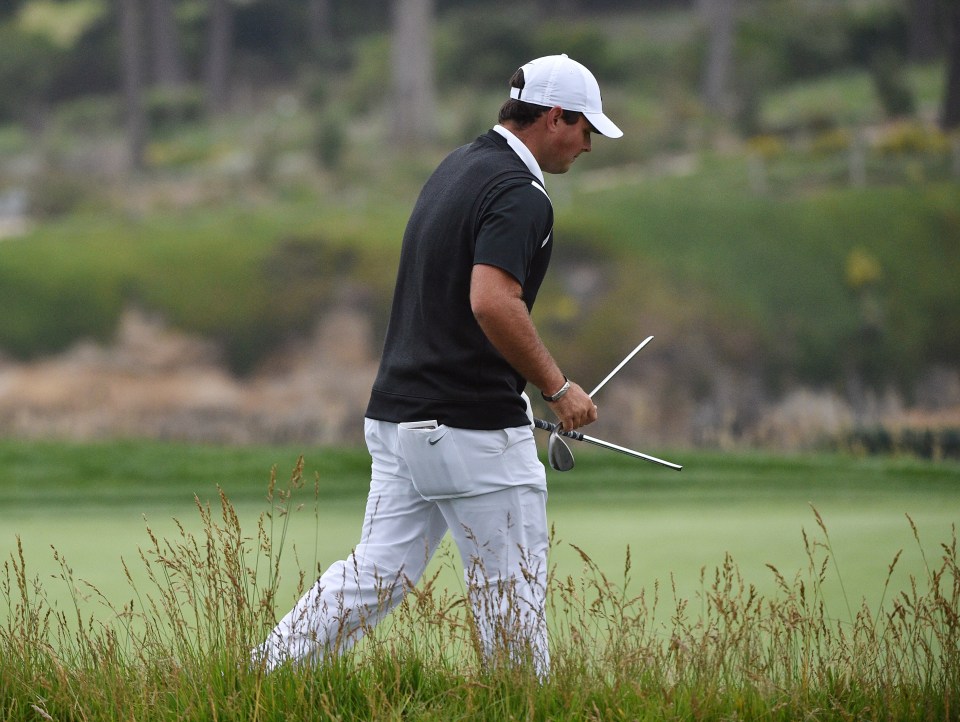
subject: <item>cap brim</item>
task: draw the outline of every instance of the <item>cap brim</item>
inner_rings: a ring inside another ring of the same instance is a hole
[[[611,138],[619,138],[623,136],[622,130],[602,113],[590,113],[584,112],[584,115],[596,131],[605,136]]]

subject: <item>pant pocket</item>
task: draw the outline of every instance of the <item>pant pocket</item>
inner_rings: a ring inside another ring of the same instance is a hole
[[[467,495],[472,491],[471,474],[458,446],[457,439],[451,428],[444,425],[437,425],[435,421],[399,423],[398,437],[402,453],[409,469],[414,487],[423,498],[429,500],[452,498]]]

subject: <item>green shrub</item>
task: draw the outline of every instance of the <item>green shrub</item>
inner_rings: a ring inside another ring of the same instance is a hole
[[[557,207],[558,253],[548,284],[559,281],[565,263],[622,268],[592,297],[572,296],[568,288],[545,285],[536,313],[550,316],[548,332],[579,351],[578,363],[602,373],[601,338],[635,333],[624,305],[630,298],[669,327],[679,340],[691,328],[734,365],[745,362],[740,348],[750,348],[752,369],[775,385],[797,377],[820,384],[837,384],[874,354],[856,342],[866,325],[883,330],[870,347],[883,362],[878,382],[910,385],[930,362],[953,364],[960,355],[960,286],[956,281],[960,232],[960,196],[954,183],[848,188],[846,159],[778,151],[775,143],[765,163],[770,193],[762,198],[752,195],[743,159],[701,159],[701,170],[688,176],[648,180],[630,169],[570,176]],[[88,329],[103,335],[115,326],[118,306],[128,299],[162,315],[176,328],[223,340],[236,369],[250,369],[283,338],[303,332],[321,304],[330,302],[334,270],[363,290],[363,303],[380,331],[395,277],[395,262],[411,196],[428,164],[409,169],[391,168],[392,187],[369,197],[311,196],[257,207],[228,203],[184,213],[151,213],[136,221],[114,212],[80,215],[40,225],[22,242],[0,244],[0,293],[6,298],[0,330],[0,348],[15,345],[18,354],[38,355],[46,349],[63,347]],[[103,320],[62,325],[56,342],[47,341],[62,314],[51,302],[56,287],[76,288],[72,303],[84,293],[109,299],[91,304],[83,313],[104,315]],[[871,298],[862,298],[848,282],[865,268],[849,276],[848,262],[853,251],[882,268],[882,279],[869,285]],[[48,213],[98,202],[91,183],[73,180]],[[592,336],[582,344],[570,343],[571,325],[591,329]],[[214,152],[209,138],[186,134],[202,153]],[[900,167],[902,162],[871,153],[870,162]],[[839,189],[816,175],[837,172]],[[581,255],[568,260],[560,248],[576,248]]]
[[[841,4],[825,3],[803,4],[779,0],[764,3],[742,20],[737,40],[741,62],[762,73],[767,83],[774,84],[819,76],[838,69],[844,64],[846,49],[846,12]]]
[[[550,21],[539,25],[533,40],[532,56],[536,57],[560,53],[564,53],[587,66],[599,78],[606,84],[625,80],[631,70],[621,63],[622,58],[614,58],[611,54],[607,37],[598,27],[583,23]],[[505,84],[509,77],[509,70],[501,82]]]
[[[148,142],[145,152],[147,165],[152,168],[183,168],[212,161],[230,150],[225,144],[219,142],[205,129],[198,128],[192,132],[187,132],[182,127],[179,132],[156,138]]]
[[[445,88],[468,86],[475,88],[505,89],[510,77],[520,64],[535,57],[564,53],[584,64],[608,83],[629,80],[637,69],[625,55],[612,52],[608,35],[600,26],[589,22],[565,20],[538,20],[530,7],[515,4],[501,6],[495,13],[488,7],[464,8],[453,12],[437,32],[438,82]]]
[[[759,135],[749,139],[747,143],[747,148],[753,153],[767,159],[774,158],[783,155],[786,150],[786,145],[782,139],[775,135],[766,134],[768,135]]]
[[[79,135],[92,134],[105,134],[114,132],[123,125],[123,109],[120,100],[117,96],[105,95],[89,95],[74,100],[59,104],[56,111],[56,122],[62,131]]]
[[[880,426],[853,429],[834,444],[841,450],[870,455],[880,455],[903,454],[925,459],[960,459],[960,428],[954,427],[921,427],[891,428]]]
[[[912,115],[916,109],[916,103],[911,89],[906,78],[903,58],[891,49],[885,49],[876,53],[870,65],[871,73],[878,98],[887,116],[893,118]]]
[[[56,75],[58,62],[62,59],[63,52],[48,41],[36,35],[28,35],[17,32],[11,24],[0,24],[0,121],[26,120],[52,88]]]
[[[515,3],[510,5],[501,5],[493,12],[490,7],[480,5],[457,10],[437,32],[437,59],[438,83],[445,88],[467,85],[473,88],[499,88],[505,92],[510,77],[519,65],[536,56],[532,29],[539,26],[530,6]]]
[[[909,37],[909,21],[906,4],[898,2],[874,2],[851,8],[844,24],[844,33],[846,37],[846,60],[862,67],[869,67],[873,61],[877,52],[893,52],[903,57],[908,53]]]
[[[173,88],[154,88],[147,92],[144,99],[145,110],[150,128],[161,133],[172,131],[184,123],[195,123],[203,117],[204,103],[202,91],[199,87],[188,86]]]
[[[298,84],[302,91],[304,103],[307,108],[313,110],[321,109],[331,98],[333,94],[330,81],[329,74],[311,68],[301,72]]]
[[[376,36],[357,43],[355,50],[356,59],[346,92],[346,100],[351,113],[362,114],[368,112],[386,102],[390,87],[390,47],[389,38],[385,36]]]
[[[12,123],[8,124],[0,124],[0,156],[9,155],[20,153],[27,149],[30,145],[28,136],[24,129],[21,125]]]
[[[950,142],[946,135],[937,128],[914,122],[899,122],[884,130],[873,146],[876,150],[885,155],[938,154],[945,154],[950,152]]]
[[[901,3],[879,2],[861,4],[824,2],[798,3],[787,0],[764,2],[742,21],[738,41],[742,59],[748,63],[765,66],[767,77],[779,83],[822,76],[853,65],[865,68],[870,66],[878,52],[892,51],[902,55],[907,51],[908,22]]]
[[[827,129],[815,135],[811,145],[811,149],[814,153],[827,155],[847,151],[853,142],[851,132],[844,128]]]
[[[61,218],[81,208],[85,202],[92,199],[96,193],[96,183],[92,183],[91,179],[64,172],[52,171],[43,174],[32,180],[29,190],[29,212],[35,218],[46,220]]]
[[[114,333],[122,308],[122,298],[117,288],[108,285],[98,286],[82,276],[60,277],[42,282],[0,270],[0,305],[3,309],[0,319],[0,349],[17,358],[26,359],[62,352],[82,338],[107,341]]]
[[[339,168],[347,143],[346,121],[340,114],[328,113],[321,120],[317,129],[316,146],[316,154],[323,167],[333,170]]]

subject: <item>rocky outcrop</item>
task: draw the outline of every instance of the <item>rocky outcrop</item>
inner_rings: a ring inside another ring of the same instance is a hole
[[[362,416],[376,367],[369,322],[360,314],[349,310],[331,312],[319,323],[309,340],[293,343],[269,356],[263,368],[242,379],[224,370],[217,347],[208,341],[171,330],[159,319],[134,310],[124,315],[114,342],[107,347],[84,341],[62,355],[28,364],[0,362],[0,434],[23,438],[53,437],[77,440],[124,437],[168,439],[226,443],[274,443],[287,442],[328,443],[359,442],[362,437]]]

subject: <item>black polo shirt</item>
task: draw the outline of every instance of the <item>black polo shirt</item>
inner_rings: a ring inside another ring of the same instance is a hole
[[[521,394],[526,382],[489,343],[472,313],[469,297],[472,268],[478,263],[496,266],[511,274],[521,284],[526,305],[531,310],[548,265],[552,246],[553,209],[545,190],[504,138],[492,130],[453,152],[438,167],[421,190],[404,233],[394,297],[382,358],[366,413],[367,417],[394,422],[434,419],[450,426],[477,429],[498,429],[528,424]]]

